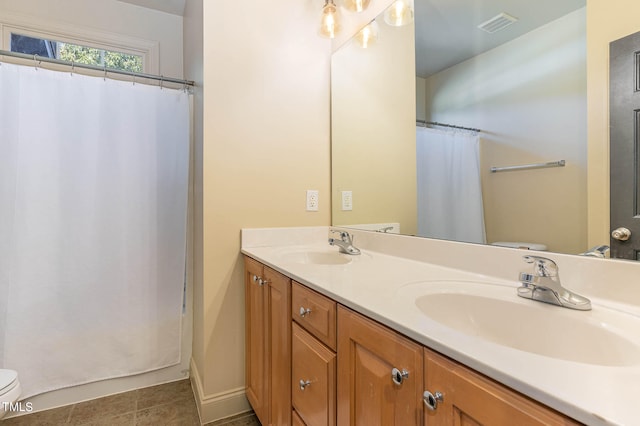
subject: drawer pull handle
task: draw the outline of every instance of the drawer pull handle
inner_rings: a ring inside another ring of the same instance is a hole
[[[304,307],[300,307],[299,313],[302,318],[303,316],[303,318],[308,315],[312,312],[310,308],[306,308],[306,310]]]
[[[268,281],[263,279],[262,277],[255,275],[253,275],[252,280],[260,286],[264,286],[263,285],[268,283]]]
[[[401,371],[396,368],[393,368],[391,374],[393,382],[397,385],[401,385],[405,379],[409,378],[409,372],[404,369]]]
[[[307,381],[301,379],[299,382],[300,389],[303,391],[304,391],[306,387],[310,385],[312,383],[308,380],[305,380]]]
[[[435,392],[435,395],[428,391],[423,392],[423,400],[425,405],[430,411],[434,411],[437,409],[438,403],[439,402],[443,402],[443,394],[440,392]]]

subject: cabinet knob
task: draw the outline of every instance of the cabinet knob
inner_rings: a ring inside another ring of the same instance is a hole
[[[262,277],[255,275],[253,275],[252,278],[253,282],[257,283],[260,286],[262,286],[269,283],[269,281],[262,278]]]
[[[409,378],[409,372],[404,369],[401,370],[401,371],[396,368],[393,368],[391,374],[393,382],[397,385],[401,385],[405,379]]]
[[[443,402],[443,394],[440,392],[435,392],[435,395],[428,391],[423,392],[423,401],[426,407],[431,411],[435,411],[437,408],[438,402]]]
[[[304,391],[306,387],[310,385],[312,383],[308,380],[305,380],[307,381],[301,379],[299,382],[300,389],[303,391]]]
[[[308,315],[312,312],[310,308],[308,308],[300,307],[299,313],[302,318],[303,316],[303,318]]]

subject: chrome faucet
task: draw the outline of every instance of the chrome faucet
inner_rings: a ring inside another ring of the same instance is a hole
[[[387,233],[395,228],[392,226],[388,226],[381,228],[375,231],[378,232]]]
[[[523,257],[524,261],[533,265],[534,273],[520,272],[520,279],[522,286],[517,289],[518,296],[577,310],[591,310],[591,301],[564,288],[560,282],[558,267],[554,261],[543,257],[527,255]]]
[[[338,247],[340,252],[351,255],[360,255],[360,250],[353,245],[353,238],[348,232],[330,229],[330,235],[334,234],[338,234],[340,238],[334,238],[330,236],[328,239],[329,245],[334,245]]]
[[[611,248],[607,245],[599,245],[591,248],[585,252],[584,253],[580,253],[580,255],[593,257],[604,258],[606,257],[606,253]]]

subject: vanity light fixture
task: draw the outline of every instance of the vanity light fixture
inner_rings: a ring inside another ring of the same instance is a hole
[[[379,27],[376,21],[372,21],[355,35],[355,39],[358,46],[362,48],[367,48],[376,43],[378,39],[378,35]]]
[[[388,25],[393,26],[403,26],[413,22],[414,13],[413,8],[413,0],[397,0],[390,6],[385,10],[384,15],[384,20]]]
[[[324,37],[333,39],[340,30],[340,26],[338,14],[336,6],[333,0],[325,0],[325,4],[322,11],[322,15],[320,27],[319,31],[320,35]]]
[[[361,12],[365,10],[368,6],[370,2],[370,0],[344,0],[344,7],[348,10],[354,12]]]

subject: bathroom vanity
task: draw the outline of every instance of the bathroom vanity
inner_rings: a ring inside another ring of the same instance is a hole
[[[489,274],[478,265],[490,263],[491,256],[502,257],[507,275],[513,268],[526,270],[521,251],[428,240],[411,243],[404,237],[357,231],[355,243],[363,252],[358,257],[342,254],[326,243],[327,227],[256,230],[243,230],[246,301],[246,381],[248,398],[262,424],[327,425],[363,424],[398,425],[442,424],[529,425],[628,424],[635,417],[631,404],[617,389],[637,392],[640,358],[639,346],[633,339],[633,326],[640,325],[637,308],[631,305],[620,320],[593,291],[594,309],[589,314],[516,297],[517,272],[512,280]],[[556,339],[548,318],[560,327],[559,336],[566,335],[568,326],[574,334],[589,334],[567,342],[568,346],[547,339]],[[484,262],[452,260],[450,250],[458,250],[462,260],[478,249],[486,250]],[[423,244],[421,254],[402,258],[406,244]],[[437,264],[415,259],[432,253]],[[479,323],[480,329],[471,330],[464,317]],[[456,270],[437,257],[462,265]],[[498,327],[490,333],[483,334],[482,327]],[[597,328],[599,323],[617,336]],[[609,266],[595,260],[596,268]],[[622,306],[611,300],[618,312]]]

